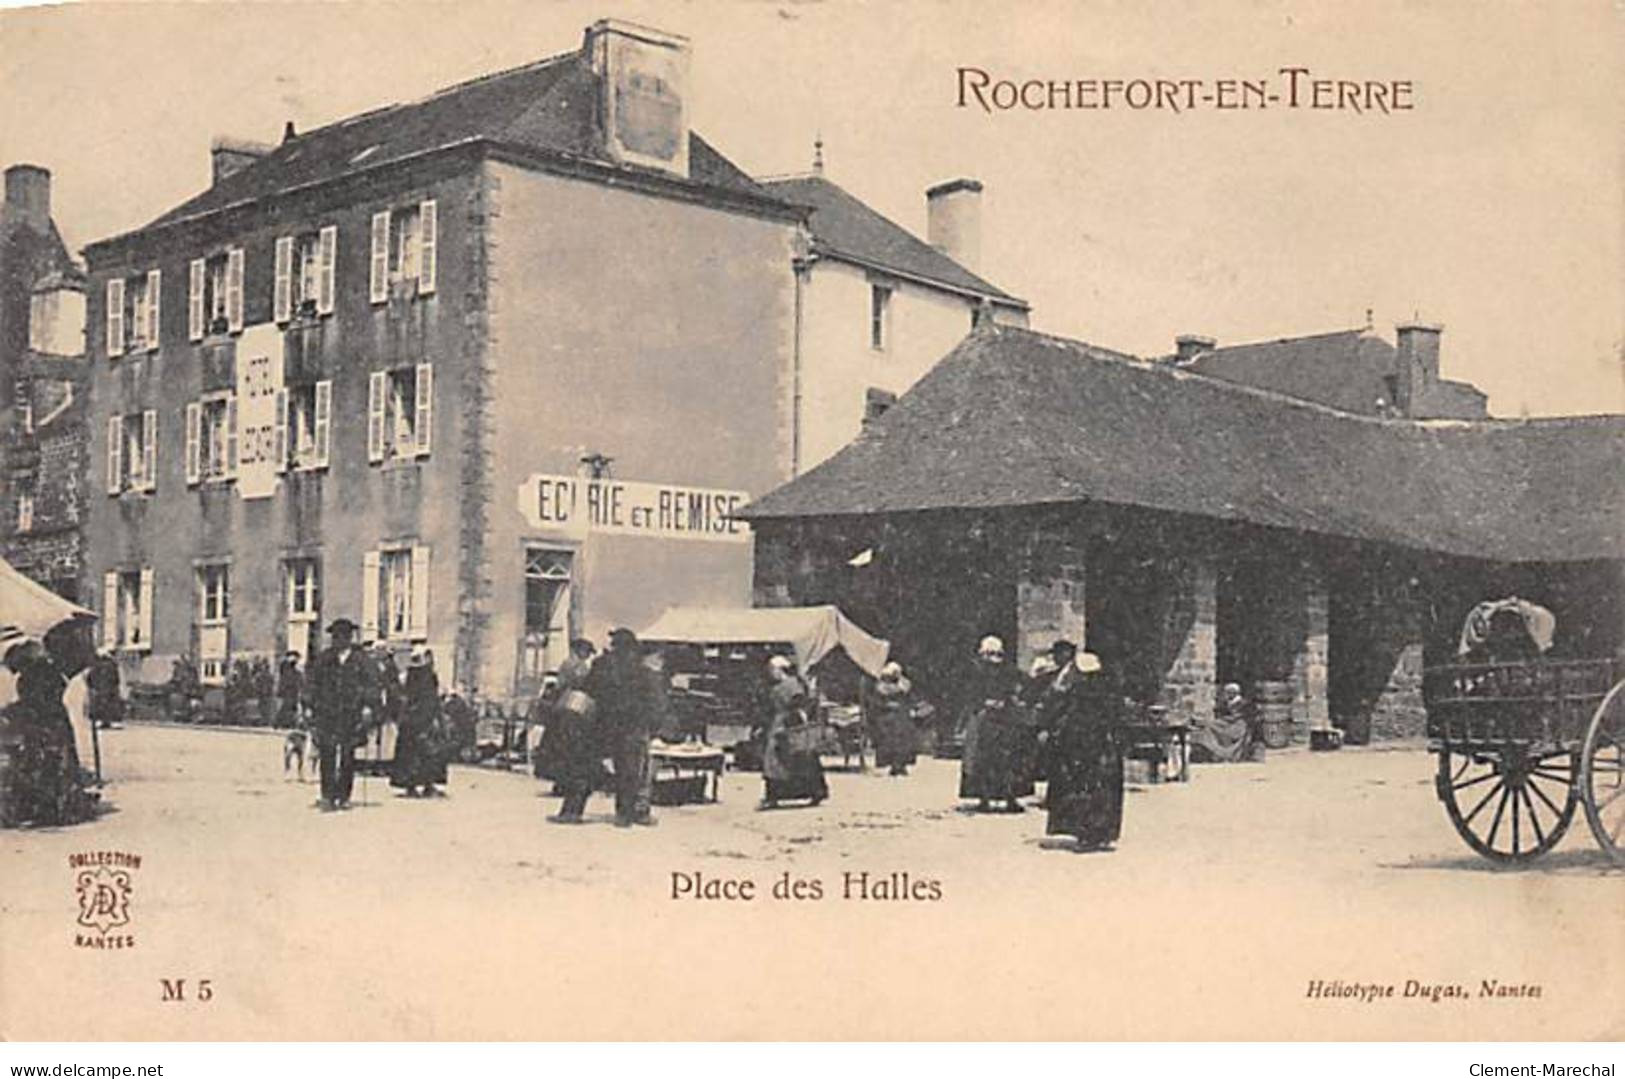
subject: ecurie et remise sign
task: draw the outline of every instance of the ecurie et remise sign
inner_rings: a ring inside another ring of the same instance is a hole
[[[532,527],[568,532],[578,535],[592,533],[747,544],[751,536],[748,524],[735,515],[750,499],[748,492],[666,484],[537,473],[527,478],[519,489],[519,510]]]

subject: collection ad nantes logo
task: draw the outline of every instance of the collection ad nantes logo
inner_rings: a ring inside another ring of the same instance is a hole
[[[70,855],[68,861],[74,872],[74,886],[78,909],[75,942],[77,947],[101,950],[117,950],[135,947],[135,937],[129,930],[131,920],[130,911],[135,875],[141,865],[141,856],[119,851],[97,851]]]

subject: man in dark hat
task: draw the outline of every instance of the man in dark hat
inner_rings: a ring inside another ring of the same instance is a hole
[[[335,619],[327,629],[333,643],[319,654],[311,668],[311,723],[320,761],[321,795],[320,806],[325,811],[348,808],[353,785],[356,748],[366,740],[365,709],[378,710],[376,675],[370,661],[355,642],[356,624],[346,618]]]
[[[584,688],[597,705],[599,721],[608,737],[613,757],[616,788],[616,822],[620,827],[656,824],[651,812],[652,776],[650,757],[650,736],[662,702],[655,699],[655,682],[644,662],[643,649],[631,629],[617,628],[609,634],[609,649],[593,664]]]

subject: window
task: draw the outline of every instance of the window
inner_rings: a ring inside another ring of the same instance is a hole
[[[422,546],[392,545],[364,554],[362,621],[362,638],[401,641],[424,640],[428,635],[429,548]]]
[[[156,489],[156,462],[157,420],[155,409],[109,417],[107,437],[107,493],[117,495],[127,491],[150,492]]]
[[[16,388],[14,397],[18,428],[24,433],[32,433],[34,429],[34,420],[31,396],[27,383],[19,381]]]
[[[241,248],[232,248],[207,257],[191,260],[189,277],[189,309],[188,332],[189,340],[198,341],[206,335],[238,332],[243,329],[244,253]]]
[[[415,205],[376,212],[371,219],[370,299],[375,303],[386,302],[392,293],[411,295],[426,295],[434,292],[437,266],[437,217],[435,200],[429,199]]]
[[[295,558],[285,562],[287,650],[306,656],[310,654],[314,627],[319,623],[320,599],[320,562],[313,558]]]
[[[301,471],[328,467],[331,435],[331,380],[289,385],[283,392],[286,411],[285,421],[287,456],[287,466]]]
[[[199,607],[199,624],[204,625],[216,625],[225,623],[229,616],[229,567],[225,564],[202,565],[197,572]]]
[[[527,548],[524,553],[524,634],[522,643],[521,676],[528,683],[538,683],[546,674],[557,670],[568,654],[570,599],[573,558],[571,551],[547,548]]]
[[[113,570],[104,574],[102,639],[104,648],[147,651],[151,649],[153,578],[151,567],[135,570]]]
[[[432,442],[433,364],[418,365],[373,372],[369,380],[369,418],[368,439],[369,461],[378,462],[388,459],[412,458],[429,455]]]
[[[106,344],[109,357],[121,355],[128,351],[148,351],[157,349],[160,323],[161,273],[156,268],[136,275],[109,279],[106,289]]]
[[[49,346],[52,340],[52,329],[56,324],[60,308],[60,292],[53,290],[33,293],[30,300],[29,329],[29,346],[31,350],[43,352],[53,351]]]
[[[893,291],[890,287],[879,285],[871,285],[871,310],[870,315],[871,347],[876,350],[885,350],[889,343],[889,308]]]
[[[34,495],[29,492],[19,492],[16,501],[16,531],[20,533],[31,531],[33,527],[34,513]]]
[[[274,319],[278,322],[287,322],[295,313],[306,316],[331,314],[334,308],[336,252],[336,226],[327,226],[318,230],[276,240],[275,252]]]
[[[225,682],[229,656],[228,620],[229,616],[229,567],[223,563],[198,566],[196,577],[198,605],[199,673],[201,682],[206,685],[220,685]]]
[[[237,407],[234,393],[214,394],[201,401],[188,403],[186,414],[186,475],[189,484],[230,479],[236,475],[238,463]]]

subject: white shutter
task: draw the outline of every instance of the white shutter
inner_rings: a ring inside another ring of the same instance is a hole
[[[373,214],[371,221],[370,298],[373,303],[385,302],[388,295],[388,260],[390,215],[387,210]]]
[[[147,313],[146,347],[148,351],[156,350],[159,345],[161,322],[160,316],[161,278],[161,271],[157,269],[148,271],[146,295]]]
[[[123,456],[123,416],[115,415],[109,417],[108,424],[107,473],[107,493],[117,495],[122,488]]]
[[[148,491],[156,490],[156,452],[157,414],[156,410],[145,410],[142,415],[142,456],[143,460],[142,467],[143,488]]]
[[[280,237],[275,240],[274,255],[274,279],[273,318],[276,323],[284,323],[290,320],[292,312],[292,286],[294,243],[293,237]]]
[[[244,252],[242,248],[231,248],[228,253],[227,278],[227,314],[229,329],[233,332],[242,330],[244,325]]]
[[[139,650],[150,651],[152,647],[153,603],[153,594],[154,590],[153,571],[150,567],[145,567],[140,570],[139,585],[139,609],[138,614]]]
[[[314,406],[314,466],[319,467],[328,467],[329,455],[331,420],[331,398],[332,384],[330,380],[323,380],[316,383]]]
[[[375,371],[369,375],[368,438],[368,459],[372,462],[382,461],[384,457],[385,425],[385,407],[387,392],[387,372]]]
[[[379,598],[380,554],[375,550],[365,552],[363,558],[362,600],[361,613],[361,636],[364,641],[377,640],[379,624],[378,619]]]
[[[414,640],[427,640],[428,634],[430,563],[430,548],[426,546],[414,546],[411,551],[411,590],[409,620],[409,635]]]
[[[185,458],[185,475],[187,484],[196,484],[200,481],[201,467],[201,405],[197,402],[190,402],[186,405]]]
[[[193,341],[201,340],[204,335],[205,325],[204,310],[206,271],[205,259],[191,259],[189,273],[188,338]]]
[[[109,571],[104,574],[102,602],[102,643],[104,648],[110,650],[116,649],[119,645],[118,620],[119,611],[118,596],[118,588],[119,576],[117,572]]]
[[[238,411],[236,395],[232,394],[226,400],[226,464],[225,472],[228,477],[234,477],[238,474],[239,460]]]
[[[420,239],[418,292],[422,294],[433,293],[435,289],[437,254],[437,236],[436,201],[431,199],[420,202],[420,222],[419,231]]]
[[[112,278],[107,281],[106,300],[107,309],[106,318],[107,352],[110,357],[122,355],[124,351],[124,280],[120,278]]]
[[[280,473],[286,471],[288,463],[289,423],[288,390],[283,388],[275,391],[275,415],[272,453],[276,471]]]
[[[319,266],[317,306],[318,314],[331,314],[334,310],[335,302],[336,248],[336,226],[325,226],[319,232]]]
[[[429,454],[431,449],[431,437],[433,414],[433,365],[428,363],[417,364],[416,371],[415,428],[416,440],[416,453],[421,456]]]

